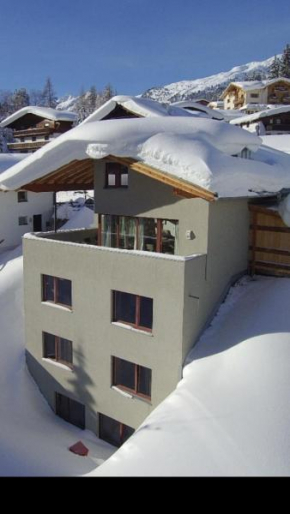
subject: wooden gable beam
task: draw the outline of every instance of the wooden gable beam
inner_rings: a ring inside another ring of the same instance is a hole
[[[137,172],[145,175],[158,181],[170,186],[175,190],[181,191],[187,193],[187,198],[193,198],[197,197],[202,198],[208,201],[213,201],[217,198],[215,194],[199,186],[193,185],[190,184],[181,178],[174,177],[166,173],[151,167],[143,163],[134,160],[129,158],[125,158],[112,156],[108,156],[107,161],[115,161],[120,163]]]

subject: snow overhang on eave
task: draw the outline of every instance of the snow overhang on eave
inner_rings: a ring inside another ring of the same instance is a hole
[[[19,185],[18,190],[25,190],[35,192],[53,192],[69,190],[72,191],[78,189],[94,189],[94,159],[89,158],[79,161],[75,160],[43,176],[28,183]],[[199,186],[191,183],[179,177],[176,177],[168,173],[154,168],[134,159],[109,155],[102,160],[109,162],[117,162],[136,172],[156,180],[173,188],[173,194],[185,198],[201,198],[207,201],[213,201],[217,199],[217,194]],[[7,190],[7,188],[1,189],[0,183],[0,190]]]

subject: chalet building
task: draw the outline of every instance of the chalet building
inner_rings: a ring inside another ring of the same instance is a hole
[[[289,159],[286,167],[264,163],[242,158],[243,149],[255,153],[261,143],[257,136],[225,123],[201,118],[154,118],[149,119],[113,120],[80,125],[45,148],[40,161],[33,156],[19,168],[2,176],[0,188],[39,192],[82,189],[95,189],[95,228],[34,234],[24,236],[24,286],[27,365],[38,386],[56,414],[82,428],[87,428],[118,447],[133,433],[147,416],[176,386],[182,375],[183,364],[189,351],[213,316],[232,282],[248,270],[248,246],[250,217],[248,203],[259,198],[258,182],[263,193],[290,186]],[[254,270],[259,256],[256,252]]]
[[[42,147],[54,138],[71,129],[77,117],[75,113],[56,110],[51,108],[47,108],[34,106],[29,106],[23,108],[6,118],[0,123],[0,127],[12,129],[14,141],[6,144],[10,153],[31,153]]]
[[[119,95],[110,99],[81,123],[85,124],[92,121],[105,121],[110,119],[139,118],[147,117],[182,116],[191,116],[192,112],[185,110],[182,105],[176,104],[164,104],[147,98]],[[202,105],[190,102],[196,106],[196,114],[200,113],[203,114],[204,112]]]
[[[290,79],[284,78],[279,78],[277,79],[258,81],[232,82],[226,88],[221,97],[224,102],[224,109],[240,109],[246,106],[254,106],[262,104],[263,106],[270,105],[286,105],[290,104]]]
[[[20,244],[22,236],[27,232],[36,231],[43,231],[47,229],[50,223],[53,211],[53,193],[49,192],[45,192],[38,194],[29,191],[19,190],[17,191],[0,191],[0,252],[10,249]],[[0,154],[0,182],[3,173],[11,167],[23,161],[26,156],[22,154]]]
[[[265,110],[249,115],[240,117],[231,121],[232,124],[239,126],[252,132],[255,132],[259,135],[275,135],[290,134],[290,105],[284,106]]]

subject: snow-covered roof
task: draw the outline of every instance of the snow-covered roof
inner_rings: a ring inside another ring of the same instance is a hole
[[[270,135],[260,136],[263,142],[263,144],[272,149],[282,152],[290,153],[290,134],[282,134],[280,135]]]
[[[289,455],[290,446],[289,439],[290,417],[289,405],[290,397],[289,379],[290,375],[290,321],[288,313],[290,283],[288,278],[257,277],[254,281],[248,277],[233,288],[214,321],[191,352],[189,364],[184,368],[184,377],[173,392],[148,416],[136,432],[114,455],[90,475],[103,476],[271,476],[290,475]]]
[[[239,117],[230,121],[231,124],[238,125],[245,123],[249,123],[257,121],[266,117],[268,117],[290,112],[290,105],[283,105],[285,106],[281,106],[256,112],[245,116]]]
[[[147,98],[119,95],[112,98],[103,105],[81,123],[84,124],[95,121],[102,120],[112,112],[118,106],[120,106],[130,113],[143,117],[168,116],[190,116],[190,114],[182,109],[155,101]]]
[[[272,79],[271,80],[251,81],[235,81],[230,83],[225,90],[222,95],[222,99],[226,95],[229,89],[233,86],[239,87],[245,91],[251,91],[260,90],[265,88],[277,82],[285,82],[289,84],[290,84],[290,79],[282,77],[278,78]]]
[[[191,101],[179,101],[181,102],[176,102],[171,104],[171,106],[176,107],[187,110],[187,111],[191,112],[193,111],[202,112],[208,115],[209,118],[218,120],[222,120],[225,118],[224,117],[218,110],[214,110],[211,108],[197,102]]]
[[[1,179],[1,174],[7,170],[9,168],[13,166],[27,157],[27,154],[15,153],[11,154],[7,153],[0,153],[0,181]]]
[[[8,126],[12,123],[18,119],[28,114],[33,114],[37,116],[55,121],[69,121],[73,122],[77,119],[77,115],[75,113],[64,111],[62,111],[46,107],[28,106],[21,109],[9,116],[0,123],[0,127],[4,127]]]
[[[224,197],[252,196],[252,191],[278,191],[283,188],[290,187],[290,159],[283,154],[277,153],[257,158],[253,152],[253,159],[244,159],[233,156],[240,153],[245,147],[254,152],[260,147],[261,139],[256,135],[227,123],[208,119],[191,117],[164,117],[110,120],[85,123],[63,134],[5,172],[1,178],[0,188],[4,190],[17,189],[50,173],[75,160],[83,160],[89,158],[102,159],[110,155],[118,157],[129,157],[160,171],[165,175],[176,178],[191,185],[200,187]]]

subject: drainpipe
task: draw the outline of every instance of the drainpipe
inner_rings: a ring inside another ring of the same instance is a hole
[[[57,232],[57,208],[56,197],[56,193],[54,190],[53,194],[53,198],[54,214],[54,232]]]

